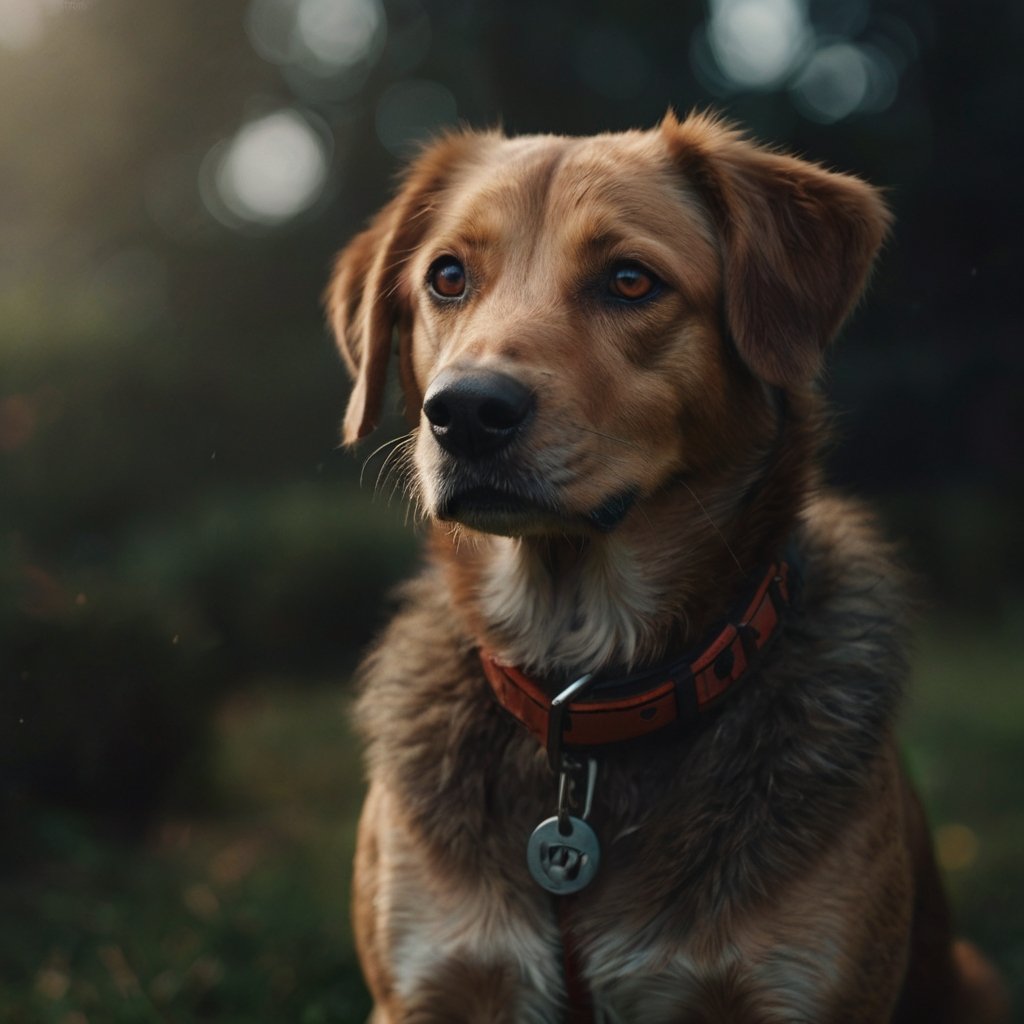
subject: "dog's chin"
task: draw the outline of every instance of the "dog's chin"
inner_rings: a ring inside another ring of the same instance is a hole
[[[453,491],[440,500],[435,514],[439,520],[457,523],[479,532],[511,537],[536,535],[565,530],[566,516],[557,506],[539,501],[532,497],[487,486],[478,486]]]
[[[526,496],[489,487],[475,487],[451,493],[441,501],[436,511],[437,518],[443,521],[455,522],[479,532],[509,537],[586,535],[596,533],[603,534],[612,532],[625,518],[636,498],[636,491],[630,490],[612,495],[596,508],[583,512],[575,512]]]

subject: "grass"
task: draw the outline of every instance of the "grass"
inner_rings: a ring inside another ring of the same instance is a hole
[[[1024,656],[1020,622],[1006,621],[985,631],[965,632],[954,624],[935,624],[924,633],[916,662],[913,694],[903,732],[909,764],[927,803],[959,930],[982,947],[998,964],[1013,991],[1017,1022],[1024,1020],[1024,777],[1021,754],[1024,747],[1024,689],[1021,685],[1021,666]]]
[[[47,856],[31,871],[0,886],[0,1020],[10,1024],[184,1024],[191,1022],[323,1024],[364,1020],[369,1007],[355,961],[348,923],[348,875],[361,787],[357,753],[346,723],[344,701],[336,689],[302,687],[295,690],[280,681],[263,681],[227,705],[220,714],[215,806],[198,815],[166,819],[143,847],[99,837],[83,822],[50,814],[40,825]]]
[[[346,724],[345,699],[337,686],[294,687],[289,679],[264,679],[228,703],[219,714],[214,804],[203,812],[166,818],[143,846],[101,836],[89,822],[51,813],[41,820],[38,861],[0,883],[0,1019],[7,1024],[175,1024],[208,1020],[226,1024],[345,1024],[364,1020],[369,1007],[356,965],[348,923],[348,875],[361,786],[357,752]],[[1019,685],[1017,631],[1009,627],[968,635],[934,626],[925,633],[917,662],[916,691],[903,729],[909,762],[926,795],[961,929],[995,958],[1020,997],[1024,966],[1024,900],[1019,852],[1024,848],[1024,776],[1020,771],[1024,691]]]

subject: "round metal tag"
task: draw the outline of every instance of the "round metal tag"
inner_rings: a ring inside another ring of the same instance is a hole
[[[552,817],[539,824],[531,835],[527,848],[527,863],[534,880],[547,891],[556,895],[566,895],[580,891],[594,879],[600,864],[600,845],[594,830],[583,820],[569,815],[567,821],[569,830],[566,834],[560,830],[558,817]]]

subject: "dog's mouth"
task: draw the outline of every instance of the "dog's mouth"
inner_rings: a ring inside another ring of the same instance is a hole
[[[596,508],[582,514],[568,512],[550,501],[533,495],[489,486],[473,486],[449,492],[438,504],[437,515],[440,520],[457,522],[482,532],[511,536],[555,532],[563,533],[577,529],[607,533],[615,529],[627,515],[637,497],[637,490],[631,489],[613,495]]]
[[[638,488],[628,488],[610,496],[599,506],[588,513],[587,518],[593,527],[602,533],[608,533],[614,530],[626,517],[639,495]]]
[[[458,522],[483,532],[512,536],[535,532],[564,521],[564,515],[553,505],[532,496],[491,486],[473,486],[451,491],[438,505],[437,514],[439,519]]]

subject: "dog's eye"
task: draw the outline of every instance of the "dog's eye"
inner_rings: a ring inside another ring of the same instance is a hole
[[[613,267],[609,280],[608,288],[612,295],[620,299],[630,302],[637,302],[653,295],[658,290],[659,282],[655,276],[637,264],[620,264]]]
[[[444,256],[435,261],[432,265],[428,274],[428,282],[431,289],[436,295],[442,298],[460,298],[466,290],[466,274],[463,266],[456,258],[449,256]]]

